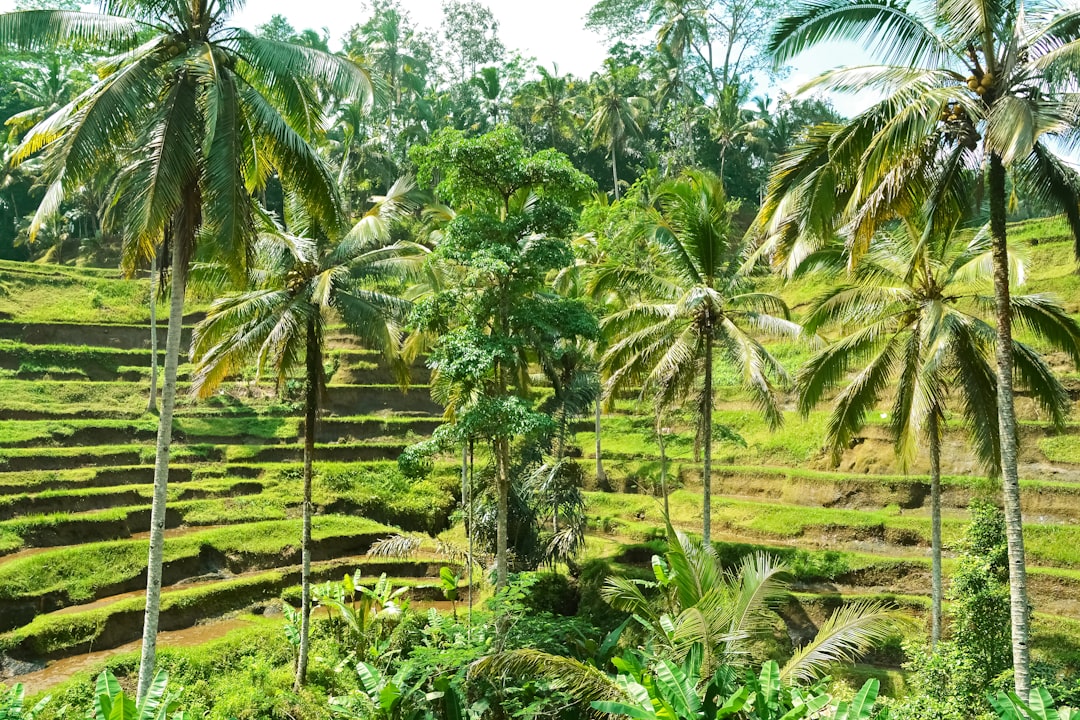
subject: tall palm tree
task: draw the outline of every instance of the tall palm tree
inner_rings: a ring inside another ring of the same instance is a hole
[[[542,66],[538,66],[539,79],[526,87],[523,99],[531,113],[530,118],[533,122],[546,127],[551,147],[555,147],[558,139],[570,136],[579,117],[577,98],[574,94],[573,79],[568,75],[559,75],[557,65],[550,71]]]
[[[146,605],[138,695],[144,697],[154,674],[164,538],[164,513],[183,308],[188,267],[198,239],[211,244],[240,278],[244,273],[255,226],[252,193],[275,171],[290,189],[304,199],[322,226],[335,229],[342,223],[332,176],[306,140],[321,127],[322,108],[311,91],[312,78],[342,97],[357,97],[371,92],[369,78],[357,65],[326,53],[266,39],[226,24],[230,14],[242,6],[242,0],[114,0],[103,3],[104,14],[57,11],[24,11],[0,15],[0,43],[31,51],[67,45],[97,45],[111,54],[99,67],[100,81],[29,131],[11,159],[15,164],[42,150],[47,190],[31,226],[32,233],[58,209],[62,199],[103,176],[114,179],[114,217],[126,248],[127,267],[151,255],[163,236],[170,246],[171,295],[162,401],[156,451]]]
[[[610,373],[606,391],[609,395],[630,386],[655,388],[659,393],[657,400],[666,408],[679,399],[695,397],[699,420],[698,436],[704,449],[703,482],[703,537],[708,543],[711,533],[711,487],[713,376],[717,353],[740,377],[771,428],[781,425],[782,419],[773,379],[788,380],[785,370],[756,337],[761,333],[798,336],[802,329],[788,319],[788,308],[778,296],[754,290],[744,266],[748,247],[743,235],[732,228],[731,217],[738,204],[727,200],[720,178],[703,171],[687,171],[679,178],[661,185],[637,230],[663,254],[660,271],[615,265],[602,268],[593,282],[596,290],[617,287],[641,297],[603,320],[603,330],[615,336],[601,362]]]
[[[337,318],[368,347],[379,350],[400,375],[408,370],[400,361],[399,341],[411,304],[380,289],[385,280],[399,281],[417,267],[424,254],[423,247],[410,243],[388,244],[388,222],[411,207],[405,195],[411,189],[407,183],[398,183],[337,243],[300,237],[270,225],[261,235],[252,270],[252,289],[218,299],[193,332],[192,357],[197,364],[191,391],[201,398],[210,397],[221,382],[254,362],[260,373],[272,369],[280,384],[292,373],[300,369],[305,379],[305,411],[303,465],[302,623],[295,685],[301,686],[306,679],[311,604],[310,568],[311,562],[312,469],[319,404],[325,393],[324,359],[326,326]]]
[[[624,150],[627,140],[641,134],[638,118],[648,105],[647,98],[625,95],[619,85],[613,64],[606,60],[607,72],[594,78],[591,90],[592,111],[585,129],[594,148],[602,148],[606,150],[611,163],[615,200],[619,199],[620,195],[617,156]]]
[[[857,261],[850,277],[813,301],[804,325],[808,332],[839,325],[843,336],[811,357],[796,376],[800,411],[807,415],[829,389],[845,382],[851,369],[859,370],[837,397],[826,430],[828,448],[836,462],[865,423],[867,413],[891,395],[892,407],[888,422],[902,467],[908,467],[924,440],[929,451],[931,486],[932,560],[932,640],[936,645],[941,633],[942,597],[940,477],[942,441],[951,405],[960,410],[978,458],[991,472],[997,470],[999,441],[993,363],[994,328],[984,318],[994,299],[985,293],[990,287],[990,237],[985,233],[966,237],[948,232],[926,238],[920,228],[908,223],[875,239],[869,252]],[[1038,339],[1080,361],[1080,325],[1045,295],[1012,296],[1014,317]],[[1071,403],[1070,397],[1036,350],[1014,340],[1013,359],[1019,377],[1055,425],[1063,425]],[[847,262],[844,251],[828,249],[808,257],[803,267],[826,267],[841,273]]]
[[[484,107],[485,119],[494,126],[499,124],[502,113],[501,107],[507,90],[506,79],[498,66],[489,66],[480,69],[480,71],[470,79],[469,84],[479,90],[482,103]]]
[[[762,211],[770,230],[790,240],[802,228],[819,232],[837,221],[852,223],[857,230],[854,248],[861,251],[880,222],[923,202],[932,204],[972,195],[967,170],[985,180],[990,213],[997,331],[996,364],[1002,481],[1008,535],[1015,686],[1025,698],[1030,685],[1029,618],[1017,465],[1017,423],[1014,404],[1012,336],[1006,219],[1008,173],[1019,191],[1063,208],[1080,249],[1080,176],[1055,154],[1049,141],[1072,135],[1077,113],[1073,97],[1080,55],[1080,12],[1046,0],[991,0],[936,0],[912,11],[889,0],[810,0],[795,7],[779,24],[768,46],[778,63],[824,41],[845,40],[863,43],[884,64],[829,72],[817,84],[839,91],[862,91],[872,86],[886,98],[844,125],[819,131],[776,168]]]

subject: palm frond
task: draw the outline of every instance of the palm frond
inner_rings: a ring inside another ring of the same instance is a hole
[[[829,667],[838,662],[853,661],[862,653],[892,636],[903,623],[897,614],[872,601],[863,601],[849,604],[837,610],[820,627],[814,639],[798,649],[781,670],[781,678],[789,682],[812,682],[828,672]]]

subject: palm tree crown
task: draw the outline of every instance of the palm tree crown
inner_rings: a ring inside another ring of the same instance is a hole
[[[738,205],[727,200],[720,179],[702,171],[687,171],[682,177],[662,185],[635,231],[658,249],[660,267],[654,270],[612,264],[599,268],[593,280],[593,294],[604,294],[613,289],[638,298],[604,319],[604,331],[617,339],[609,347],[601,361],[609,377],[605,394],[611,396],[628,387],[638,387],[655,393],[658,404],[668,408],[677,400],[696,395],[701,425],[698,433],[705,451],[704,499],[704,533],[709,537],[713,349],[737,372],[771,427],[783,422],[773,381],[788,379],[785,370],[760,342],[757,334],[799,335],[800,327],[788,319],[788,308],[778,296],[755,291],[745,270],[748,248],[742,235],[731,228],[731,215]]]
[[[954,399],[968,427],[977,456],[990,472],[996,472],[999,460],[993,361],[994,327],[985,317],[992,306],[989,234],[949,233],[926,240],[912,225],[904,225],[889,233],[879,233],[868,252],[856,264],[850,277],[814,300],[804,325],[808,332],[839,325],[844,335],[814,355],[798,373],[799,410],[809,414],[829,389],[847,380],[851,369],[859,370],[838,396],[827,427],[827,446],[836,461],[865,423],[867,414],[886,396],[893,396],[889,421],[900,460],[905,467],[914,459],[921,441],[933,434],[939,439],[946,420],[949,401]],[[1036,295],[1012,296],[1014,316],[1036,339],[1080,362],[1080,326],[1051,297]],[[1013,355],[1018,374],[1050,421],[1059,426],[1065,422],[1070,402],[1066,391],[1036,349],[1015,340]],[[847,262],[843,250],[827,249],[807,257],[802,268],[827,266],[837,272]]]
[[[120,178],[116,189],[123,204],[116,217],[132,258],[149,255],[168,226],[180,242],[193,241],[197,231],[242,265],[255,225],[248,195],[277,170],[287,185],[307,200],[320,221],[333,228],[341,224],[332,177],[306,141],[320,129],[322,107],[314,93],[312,79],[317,78],[337,94],[350,98],[370,93],[368,76],[352,62],[315,50],[262,38],[225,23],[243,3],[190,0],[147,2],[116,0],[104,3],[104,14],[51,11],[26,11],[0,16],[0,41],[31,50],[87,41],[103,45],[115,53],[98,68],[103,79],[30,130],[11,159],[15,164],[44,149],[48,191],[35,220],[35,228],[58,207],[61,199],[100,174]]]

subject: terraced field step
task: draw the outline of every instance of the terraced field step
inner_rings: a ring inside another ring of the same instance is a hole
[[[107,445],[145,444],[156,442],[157,420],[151,415],[137,419],[0,420],[0,453],[6,448],[59,447],[89,447]],[[201,445],[266,445],[295,443],[303,439],[304,419],[276,416],[227,417],[199,416],[181,416],[174,420],[173,440],[174,444]],[[412,417],[356,416],[321,418],[316,425],[316,443],[354,442],[407,437],[428,437],[443,421],[436,417]]]
[[[149,443],[135,445],[63,447],[51,448],[12,448],[0,452],[0,468],[10,472],[55,471],[83,468],[149,465],[153,462],[155,447]],[[170,457],[177,462],[255,463],[301,462],[303,454],[303,445],[297,443],[264,445],[243,444],[221,445],[209,445],[176,443],[171,450]],[[403,442],[388,440],[368,442],[316,444],[316,453],[320,460],[342,462],[365,462],[377,460],[396,460],[407,445]]]
[[[892,475],[809,470],[771,465],[743,466],[713,466],[712,489],[715,494],[731,498],[769,501],[828,508],[859,509],[882,509],[894,507],[904,510],[928,510],[930,501],[930,478],[924,475]],[[1074,523],[1080,520],[1080,481],[1022,479],[1022,508],[1030,521]],[[947,476],[942,478],[942,502],[945,509],[965,510],[973,497],[997,493],[996,485],[984,478],[967,476]],[[617,471],[628,479],[627,485],[635,481],[646,487],[653,486],[659,471],[659,462],[634,461],[617,464],[609,463],[609,472]],[[687,462],[668,462],[669,477],[674,485],[696,489],[701,486],[701,468],[699,464]],[[591,478],[595,467],[589,460],[580,460],[582,471],[587,478]]]
[[[74,605],[83,604],[145,587],[148,541],[143,538],[110,542],[90,543],[27,555],[0,565],[0,632],[27,625],[34,617]],[[162,584],[169,585],[213,573],[239,574],[293,566],[299,563],[300,520],[284,520],[214,528],[173,535],[166,540]],[[319,561],[365,553],[374,541],[397,532],[394,528],[370,521],[344,516],[323,516],[314,518],[312,556]]]
[[[74,514],[149,503],[152,499],[153,484],[140,484],[61,490],[48,490],[36,493],[8,494],[0,495],[0,521],[10,520],[21,516],[26,517],[61,513]],[[170,484],[168,499],[172,502],[257,495],[264,490],[265,483],[253,480],[227,478]]]
[[[144,382],[99,382],[68,380],[34,380],[0,379],[0,420],[109,419],[136,419],[146,416],[148,384]],[[323,411],[330,415],[350,417],[391,412],[403,415],[440,416],[444,409],[431,400],[428,386],[416,384],[405,390],[395,384],[378,385],[330,385]],[[299,415],[299,404],[283,402],[272,394],[270,387],[230,386],[231,396],[224,391],[204,401],[191,398],[189,383],[177,383],[177,415],[243,416],[266,415]]]
[[[22,380],[80,380],[96,382],[113,382],[118,381],[149,382],[152,354],[148,348],[135,348],[100,346],[89,344],[45,344],[0,338],[0,376],[7,375]],[[337,384],[379,385],[399,383],[399,377],[385,362],[380,354],[361,350],[332,351],[329,358],[334,370],[331,382]],[[414,384],[425,384],[429,382],[430,372],[422,361],[409,368],[408,381]],[[178,368],[178,378],[182,381],[190,380],[194,366],[183,361]],[[165,353],[159,349],[158,356],[159,373],[164,363]]]
[[[348,464],[321,464],[314,496],[316,514],[353,516],[386,523],[412,530],[436,533],[446,529],[455,503],[456,478],[413,483],[402,477],[374,486],[364,479],[371,471]],[[99,490],[51,491],[41,502],[62,502],[73,495],[80,503],[110,505],[103,508],[14,517],[0,522],[0,566],[6,563],[4,556],[28,548],[72,545],[82,542],[102,542],[134,538],[150,528],[151,485],[145,485],[123,490],[111,497]],[[303,484],[294,466],[292,474],[274,473],[263,480],[215,479],[180,484],[170,488],[164,527],[241,525],[255,522],[298,518]],[[121,504],[132,497],[137,504]]]
[[[928,513],[895,509],[873,511],[817,507],[714,497],[712,507],[713,538],[740,542],[796,541],[807,547],[841,549],[897,557],[925,555],[930,543],[930,525]],[[653,538],[664,523],[662,503],[657,499],[646,495],[617,493],[585,492],[590,529],[615,535],[646,540]],[[1074,551],[1080,544],[1080,525],[1025,523],[1025,546],[1031,566],[1080,568],[1080,559]],[[700,495],[681,489],[669,495],[672,523],[688,532],[700,532],[702,512]],[[953,543],[960,537],[967,523],[966,515],[946,513],[942,525],[945,544]]]
[[[28,624],[0,636],[0,649],[17,658],[57,658],[88,651],[92,648],[105,649],[119,646],[140,637],[145,600],[145,592],[138,590],[37,616]],[[204,620],[240,610],[282,595],[287,596],[299,590],[300,566],[295,565],[268,571],[255,571],[218,579],[198,581],[188,585],[170,587],[162,593],[161,629],[174,630],[192,626]],[[337,558],[313,565],[313,582],[336,580],[346,573],[360,572],[360,584],[371,586],[382,572],[390,576],[394,585],[411,587],[410,595],[419,600],[432,600],[442,596],[442,586],[438,579],[439,564],[402,561],[398,562],[370,561],[362,557]]]

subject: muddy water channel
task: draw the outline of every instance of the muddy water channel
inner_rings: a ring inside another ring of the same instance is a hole
[[[141,645],[141,639],[115,648],[83,654],[52,661],[43,669],[30,673],[17,676],[7,681],[11,683],[18,682],[23,683],[28,695],[40,692],[65,681],[81,672],[96,671],[112,656],[138,650]],[[180,630],[161,632],[158,637],[159,647],[169,647],[174,648],[195,646],[221,638],[233,630],[248,624],[249,620],[234,618],[211,622]]]

